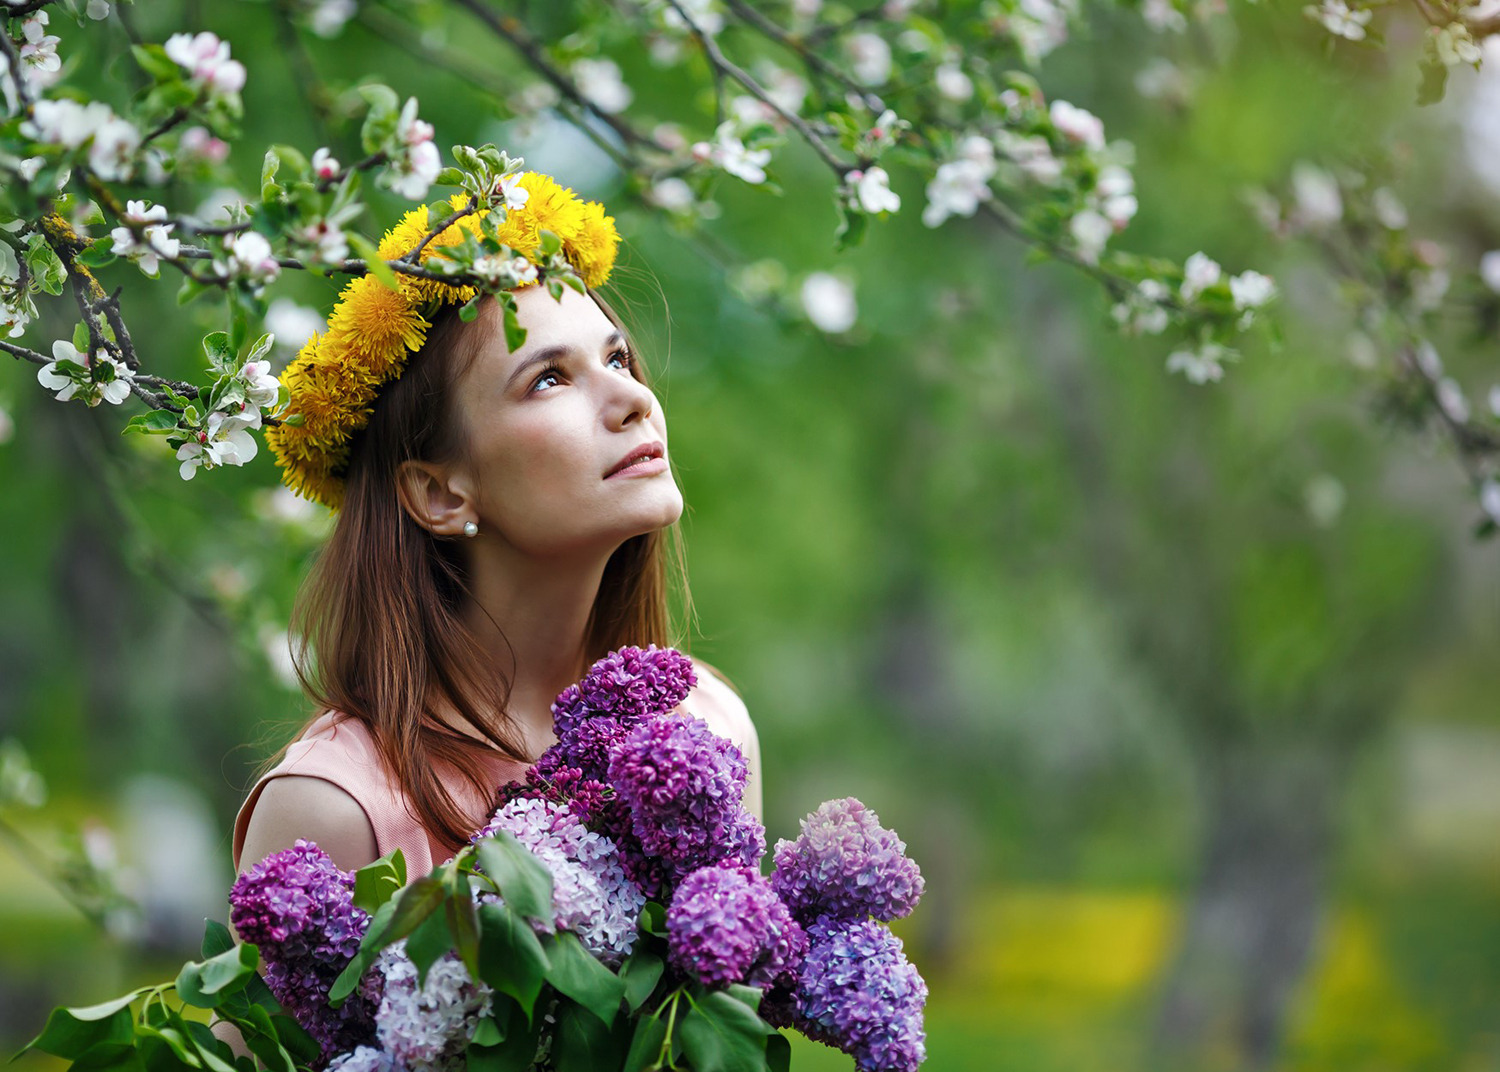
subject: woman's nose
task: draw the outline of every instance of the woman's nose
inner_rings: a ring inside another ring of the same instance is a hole
[[[634,422],[643,421],[652,411],[656,403],[655,396],[645,384],[633,377],[621,377],[620,378],[620,389],[611,403],[611,419],[617,427],[623,428]]]

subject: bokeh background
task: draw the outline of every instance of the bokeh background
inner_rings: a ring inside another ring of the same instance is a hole
[[[783,197],[725,178],[705,243],[625,198],[609,160],[561,120],[514,121],[506,98],[406,49],[400,38],[456,49],[507,94],[526,83],[514,56],[442,5],[369,5],[332,41],[293,27],[272,3],[137,4],[130,14],[144,38],[214,29],[247,65],[245,137],[229,159],[243,192],[257,189],[260,147],[275,141],[357,158],[356,132],[302,78],[338,87],[372,76],[419,98],[441,144],[494,142],[614,210],[627,243],[608,293],[635,327],[660,384],[689,511],[683,522],[695,612],[688,643],[737,683],[760,730],[772,840],[825,797],[857,794],[903,835],[927,877],[927,900],[898,930],[931,985],[928,1067],[937,1070],[1500,1070],[1500,573],[1496,542],[1475,539],[1473,499],[1441,442],[1381,421],[1372,374],[1349,349],[1353,315],[1321,258],[1268,239],[1241,197],[1247,184],[1279,184],[1299,162],[1352,165],[1388,152],[1406,163],[1393,185],[1412,221],[1462,262],[1500,244],[1499,66],[1457,73],[1443,106],[1417,110],[1413,34],[1381,49],[1335,51],[1295,4],[1244,4],[1182,36],[1150,33],[1136,11],[1098,6],[1043,65],[1043,84],[1134,144],[1140,210],[1127,232],[1132,248],[1180,261],[1196,250],[1276,276],[1285,346],[1249,348],[1220,385],[1196,386],[1165,372],[1163,340],[1118,335],[1099,286],[1067,268],[1036,262],[986,220],[922,227],[920,177],[893,175],[906,207],[849,254],[834,253],[832,178],[797,145],[777,154]],[[183,482],[160,440],[119,437],[119,414],[53,404],[25,365],[1,366],[0,736],[19,744],[48,788],[45,803],[0,812],[0,1049],[24,1044],[56,1003],[87,1004],[165,974],[196,950],[204,915],[224,918],[231,819],[256,768],[308,714],[285,664],[286,611],[328,520],[279,492],[270,456]],[[177,306],[167,286],[141,304],[134,337],[153,362],[191,374],[200,335],[223,325],[212,304]],[[624,47],[613,52],[641,107],[708,132],[712,110],[691,70]],[[42,873],[82,851],[145,908],[96,927]],[[856,324],[831,336],[799,314],[799,286],[816,270],[853,282]],[[119,33],[72,30],[66,47],[86,57],[73,81],[105,94],[128,67]],[[1449,339],[1447,364],[1482,385],[1498,378],[1495,335]],[[548,41],[573,31],[574,4],[508,4]],[[302,277],[279,282],[273,296],[327,313],[333,285]],[[848,1058],[806,1043],[797,1068],[849,1068]],[[35,337],[67,337],[66,309]],[[305,332],[282,303],[278,331]]]

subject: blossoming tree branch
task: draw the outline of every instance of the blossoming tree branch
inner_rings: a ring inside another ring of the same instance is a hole
[[[247,462],[258,449],[250,432],[275,423],[284,394],[268,359],[272,339],[253,330],[265,320],[268,293],[286,271],[376,276],[394,288],[402,275],[468,285],[503,301],[525,259],[497,239],[520,165],[495,148],[451,147],[447,166],[416,99],[369,81],[340,95],[313,81],[293,31],[292,64],[308,100],[359,99],[363,123],[348,145],[266,147],[259,191],[214,220],[184,208],[182,195],[231,181],[225,158],[239,135],[247,68],[214,33],[176,33],[160,44],[138,39],[125,6],[98,0],[29,0],[10,6],[0,44],[0,78],[7,118],[0,126],[0,349],[37,367],[37,381],[60,400],[120,405],[133,396],[148,409],[127,426],[168,438],[183,474]],[[1271,328],[1264,309],[1278,294],[1272,278],[1250,266],[1228,271],[1206,251],[1177,262],[1129,249],[1128,227],[1137,210],[1131,143],[1108,138],[1102,120],[1081,106],[1047,94],[1036,72],[1088,12],[1075,2],[1013,4],[995,0],[941,14],[920,0],[890,0],[858,12],[812,0],[754,6],[746,0],[626,0],[591,12],[586,29],[553,43],[487,0],[459,0],[458,9],[517,58],[506,83],[481,83],[498,109],[522,116],[554,108],[601,146],[624,174],[628,194],[707,244],[722,182],[781,191],[776,164],[798,142],[828,169],[840,222],[830,245],[845,249],[904,206],[892,176],[919,181],[927,227],[981,217],[1039,255],[1068,265],[1098,281],[1123,332],[1162,336],[1165,367],[1199,384],[1219,380],[1249,331]],[[225,330],[204,338],[205,371],[191,382],[162,374],[132,336],[131,295],[172,280],[182,301],[214,293],[226,304]],[[315,37],[337,38],[352,18],[425,60],[464,70],[457,56],[404,26],[394,7],[337,0],[306,0],[275,11]],[[697,72],[712,108],[665,117],[639,109],[609,50],[643,41],[653,62]],[[111,19],[130,33],[139,86],[130,100],[94,99],[70,84],[71,56],[98,52]],[[422,202],[436,185],[461,191],[432,204],[430,232],[410,250],[380,250],[364,235],[380,229],[361,197],[368,181],[400,198]],[[1418,0],[1423,18],[1436,29],[1427,63],[1477,63],[1477,42],[1496,28],[1458,8]],[[1486,509],[1500,513],[1492,435],[1453,432]],[[1329,0],[1305,11],[1341,42],[1378,43],[1370,13]],[[1221,15],[1204,5],[1146,0],[1141,15],[1164,35]],[[35,339],[42,295],[70,303],[76,323],[68,339]],[[433,238],[465,215],[482,221],[477,237],[428,256]],[[1450,389],[1440,376],[1415,396],[1456,430]],[[543,269],[550,290],[582,285],[560,257]],[[1423,352],[1417,340],[1392,347],[1391,364],[1424,373],[1402,354]],[[107,290],[100,277],[122,261],[139,270]]]

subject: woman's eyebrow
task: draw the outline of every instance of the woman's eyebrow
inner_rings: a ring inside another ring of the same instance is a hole
[[[506,383],[507,390],[526,370],[538,365],[549,363],[570,353],[575,348],[562,344],[555,344],[536,351],[521,362],[512,373]],[[601,349],[606,350],[625,339],[621,332],[615,331],[603,341]]]

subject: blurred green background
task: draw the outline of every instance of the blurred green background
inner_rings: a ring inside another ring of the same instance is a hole
[[[927,878],[926,902],[897,928],[930,984],[928,1067],[939,1070],[1320,1069],[1344,1072],[1500,1069],[1500,576],[1495,543],[1473,540],[1471,495],[1439,443],[1381,425],[1369,403],[1377,377],[1346,357],[1352,315],[1319,259],[1267,240],[1240,198],[1246,183],[1280,183],[1297,162],[1355,161],[1382,145],[1411,161],[1395,188],[1420,231],[1468,261],[1500,243],[1500,193],[1461,174],[1468,71],[1441,108],[1415,111],[1411,47],[1336,54],[1294,4],[1244,5],[1183,36],[1150,34],[1135,11],[1099,7],[1041,67],[1047,92],[1091,110],[1136,147],[1139,212],[1120,242],[1179,262],[1195,251],[1277,277],[1285,347],[1248,349],[1221,384],[1198,388],[1164,371],[1165,341],[1116,335],[1100,288],[1066,268],[1035,263],[986,220],[921,226],[922,177],[893,174],[905,207],[851,254],[835,255],[831,176],[796,145],[777,154],[784,198],[724,179],[712,253],[623,196],[607,161],[557,124],[510,125],[505,101],[390,43],[363,20],[412,19],[425,46],[455,48],[508,93],[527,81],[514,56],[440,5],[370,5],[334,40],[293,29],[274,4],[136,4],[129,15],[148,41],[182,29],[218,31],[249,68],[244,139],[229,158],[243,192],[256,189],[260,149],[274,140],[357,159],[356,128],[319,117],[297,69],[305,62],[335,89],[372,76],[418,98],[442,145],[493,141],[609,206],[627,240],[609,295],[634,326],[660,384],[688,512],[683,521],[696,617],[690,647],[737,683],[760,730],[772,841],[825,797],[858,795],[903,836]],[[18,363],[0,369],[0,403],[15,425],[0,451],[0,734],[22,744],[51,791],[45,806],[5,817],[51,853],[75,832],[147,908],[145,922],[102,934],[9,848],[0,852],[0,1044],[13,1050],[38,1030],[53,1003],[86,1004],[176,969],[229,887],[229,824],[256,767],[308,713],[281,666],[287,609],[327,520],[278,496],[270,456],[183,482],[161,441],[119,437],[120,413],[55,405]],[[750,298],[743,264],[778,263],[790,307],[808,272],[834,269],[857,281],[858,324],[836,338]],[[659,67],[631,42],[605,42],[637,96],[636,108],[707,134],[713,114],[690,65]],[[176,306],[167,286],[141,295],[134,336],[158,367],[193,373],[199,336],[223,325],[216,306]],[[61,28],[61,53],[81,57],[71,81],[107,96],[130,75],[119,30]],[[1495,337],[1450,341],[1447,365],[1482,385],[1497,378]],[[1196,87],[1177,104],[1138,92],[1137,75],[1167,55]],[[592,10],[577,5],[505,4],[551,41]],[[272,292],[327,313],[332,285],[296,277]],[[72,329],[60,302],[26,340],[39,349]],[[848,1058],[805,1043],[798,1068],[850,1068]]]

